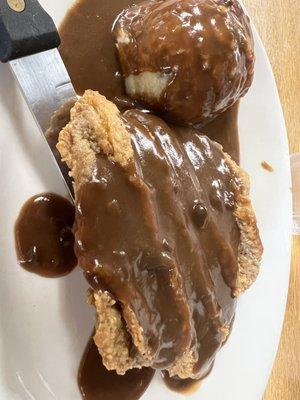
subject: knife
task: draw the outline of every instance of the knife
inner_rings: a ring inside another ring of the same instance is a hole
[[[60,37],[52,19],[41,6],[37,0],[0,0],[0,62],[8,62],[26,101],[44,138],[52,116],[54,112],[71,99],[77,99],[76,94],[65,66],[57,49],[60,43]],[[69,192],[73,199],[73,188],[67,170],[62,164],[57,152],[50,147]]]

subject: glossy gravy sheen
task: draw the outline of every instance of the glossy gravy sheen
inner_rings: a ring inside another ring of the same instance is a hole
[[[85,90],[90,89],[96,90],[118,105],[122,110],[134,107],[136,104],[126,96],[114,42],[112,31],[113,24],[116,19],[123,9],[134,3],[138,4],[140,0],[134,2],[130,0],[77,0],[67,14],[60,28],[62,43],[59,49],[78,94],[82,94]],[[237,121],[238,109],[237,103],[209,124],[201,128],[201,132],[205,133],[213,140],[219,142],[235,161],[239,163],[239,146]]]
[[[72,228],[74,221],[74,207],[69,201],[62,197],[51,193],[44,193],[30,198],[24,205],[21,210],[15,225],[15,236],[16,250],[19,263],[26,270],[45,277],[49,277],[53,278],[65,275],[72,271],[77,264],[77,260],[74,251],[74,238],[72,232]]]
[[[131,0],[77,0],[67,14],[60,30],[62,41],[60,52],[69,72],[74,85],[80,95],[87,89],[97,90],[118,105],[123,110],[134,106],[133,102],[126,97],[115,50],[112,32],[113,23],[122,10],[134,2]],[[137,393],[127,382],[127,374],[123,377],[106,371],[102,364],[101,359],[95,345],[90,341],[82,361],[78,378],[82,394],[85,399],[92,400],[108,399],[115,400],[123,399],[133,400],[139,398],[150,382],[153,374],[151,370],[146,369],[146,378],[139,376],[139,371],[135,372],[132,378],[135,383],[134,387],[143,387],[141,391]],[[239,160],[239,148],[237,122],[238,105],[236,105],[202,129],[203,132],[223,145],[224,149],[237,161]],[[178,380],[171,378],[165,378],[167,384],[172,390],[181,391],[187,391],[196,384],[194,380]],[[137,385],[137,381],[142,382]]]
[[[116,97],[121,97],[125,96],[123,81],[120,72],[113,39],[112,28],[114,22],[120,12],[125,8],[134,2],[131,0],[80,0],[75,2],[73,6],[68,12],[60,28],[61,44],[59,50],[65,64],[69,73],[74,86],[78,94],[82,94],[85,90],[90,89],[98,91],[112,101],[116,101]]]
[[[249,18],[245,15],[238,1],[212,0],[149,0],[131,7],[124,11],[115,23],[114,30],[122,71],[131,97],[145,104],[165,119],[174,122],[197,124],[201,127],[233,104],[246,93],[252,81],[254,60],[252,36],[250,30]],[[160,82],[164,81],[160,95],[150,95],[149,89],[138,89],[141,82],[141,74],[156,74]]]
[[[155,371],[150,368],[134,369],[128,372],[124,375],[118,375],[113,371],[109,371],[103,366],[101,357],[92,337],[91,337],[84,353],[78,375],[78,380],[80,389],[83,399],[88,400],[138,400],[143,394],[149,385],[153,377]]]
[[[129,110],[123,117],[132,135],[132,144],[135,154],[132,170],[125,171],[105,156],[98,156],[91,181],[82,185],[77,193],[75,237],[76,241],[76,252],[80,267],[98,276],[102,286],[122,304],[128,304],[134,313],[155,356],[152,364],[154,368],[167,369],[188,347],[198,355],[194,371],[195,376],[204,377],[211,366],[214,356],[224,341],[224,327],[229,327],[235,311],[235,300],[231,295],[231,289],[234,289],[237,275],[237,257],[240,234],[233,212],[239,181],[229,167],[219,145],[189,128],[177,134],[159,118],[136,110]],[[101,216],[101,224],[94,223],[96,216]]]

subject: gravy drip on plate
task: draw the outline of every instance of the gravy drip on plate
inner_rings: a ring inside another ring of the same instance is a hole
[[[146,390],[150,383],[154,374],[154,370],[150,368],[134,369],[128,372],[124,375],[119,375],[114,371],[109,371],[103,366],[101,357],[92,337],[89,341],[82,359],[78,375],[78,383],[83,399],[88,400],[138,400]]]
[[[237,102],[226,111],[220,115],[214,120],[201,128],[201,132],[222,145],[224,151],[229,154],[236,163],[239,164],[240,160],[239,138],[238,125],[238,120],[239,102]]]
[[[167,387],[171,390],[182,394],[189,395],[197,391],[199,388],[201,384],[201,380],[196,380],[188,378],[186,379],[182,379],[175,377],[170,377],[167,371],[163,371],[162,374],[163,381]]]
[[[77,264],[77,260],[73,250],[74,246],[74,239],[72,231],[72,227],[74,222],[74,207],[69,201],[62,197],[51,193],[42,193],[31,198],[23,205],[15,225],[15,236],[16,250],[19,263],[26,270],[45,277],[49,277],[53,278],[65,275],[72,271]]]

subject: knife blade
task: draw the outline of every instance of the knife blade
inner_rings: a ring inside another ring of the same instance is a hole
[[[76,94],[65,66],[57,49],[53,49],[33,55],[8,62],[19,85],[25,99],[34,117],[42,132],[45,132],[49,126],[49,122],[52,115],[57,110],[71,98],[76,98]]]
[[[44,138],[52,116],[62,105],[77,97],[68,73],[57,49],[60,43],[59,35],[52,19],[36,0],[15,0],[13,9],[9,0],[0,0],[0,61],[9,63],[12,71],[18,83],[22,93]],[[73,198],[73,188],[69,178],[67,169],[63,167],[57,152],[49,146],[69,192]],[[19,7],[14,6],[19,2]]]

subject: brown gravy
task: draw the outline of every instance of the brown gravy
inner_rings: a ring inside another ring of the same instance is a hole
[[[74,242],[74,238],[72,232],[72,228],[74,220],[74,206],[67,200],[57,195],[50,193],[43,193],[30,198],[23,206],[15,225],[15,238],[17,257],[20,265],[28,271],[45,277],[49,277],[53,278],[65,275],[72,271],[77,264],[77,260],[73,250]]]
[[[77,92],[81,94],[87,89],[95,89],[123,108],[131,108],[132,104],[125,96],[123,83],[119,70],[119,66],[114,46],[112,32],[112,26],[119,13],[126,7],[133,3],[133,0],[77,0],[67,14],[60,30],[62,41],[60,51]],[[101,358],[92,340],[90,340],[81,365],[79,375],[79,383],[83,397],[88,400],[113,399],[131,400],[139,398],[149,384],[153,374],[152,370],[146,369],[146,377],[139,377],[140,370],[136,370],[131,378],[135,385],[129,386],[127,374],[123,377],[107,371],[102,365]],[[229,153],[235,161],[239,161],[239,149],[237,119],[238,111],[238,105],[236,105],[202,129],[203,132],[223,145],[225,151]],[[192,386],[198,385],[195,381],[185,380],[181,381],[173,378],[165,379],[167,386],[176,391],[185,392]],[[141,387],[135,383],[139,381],[143,389],[136,391]]]
[[[239,138],[238,125],[238,121],[239,101],[230,108],[225,112],[219,116],[214,120],[205,126],[201,128],[201,132],[205,134],[215,141],[219,143],[223,146],[223,150],[230,155],[237,164],[239,164],[240,160]]]
[[[88,343],[81,362],[78,377],[78,382],[83,399],[88,400],[138,400],[146,390],[150,383],[154,375],[154,370],[150,368],[134,369],[128,372],[124,375],[118,375],[113,371],[109,371],[103,366],[101,357],[95,344],[92,337]]]
[[[115,22],[113,31],[124,78],[131,97],[144,104],[169,121],[203,125],[224,111],[246,93],[252,81],[254,57],[253,52],[253,42],[249,24],[249,18],[244,14],[238,1],[212,0],[159,0],[153,1],[149,0],[126,9]],[[139,85],[148,78],[142,78],[140,74],[149,73],[160,75],[160,81],[166,81],[158,97],[145,88],[141,89]]]
[[[119,71],[119,66],[115,50],[112,28],[114,22],[120,12],[125,8],[133,3],[133,0],[77,0],[68,12],[60,28],[60,34],[62,42],[59,50],[78,94],[82,94],[85,90],[90,89],[96,90],[107,97],[110,100],[114,101],[116,97],[120,97],[124,96],[123,80]]]
[[[201,382],[201,380],[194,380],[189,378],[187,379],[182,379],[175,377],[170,377],[167,371],[163,371],[162,373],[162,377],[165,384],[170,390],[180,393],[185,394],[191,394],[195,392],[199,389]]]
[[[231,170],[219,145],[194,131],[183,131],[179,136],[159,118],[136,110],[129,110],[123,117],[132,135],[135,163],[125,171],[104,156],[99,155],[95,164],[91,181],[83,184],[77,192],[75,239],[79,265],[86,271],[95,274],[105,289],[121,303],[129,306],[141,327],[153,357],[152,366],[159,369],[168,369],[189,347],[197,356],[193,373],[199,378],[205,376],[210,368],[215,355],[225,339],[224,326],[230,326],[235,310],[235,301],[232,297],[230,288],[234,288],[236,283],[238,246],[240,241],[240,233],[233,214],[236,193],[239,189],[239,180]],[[101,215],[101,224],[94,221],[99,221]]]
[[[114,102],[122,109],[131,108],[135,105],[125,94],[116,53],[112,31],[113,23],[124,8],[140,1],[126,0],[77,0],[67,14],[60,28],[62,43],[60,47],[60,52],[70,74],[73,83],[78,93],[81,94],[88,89],[96,90]],[[238,102],[235,105],[207,125],[201,128],[202,132],[221,144],[226,152],[237,162],[239,162],[239,146],[237,121],[238,113]]]

